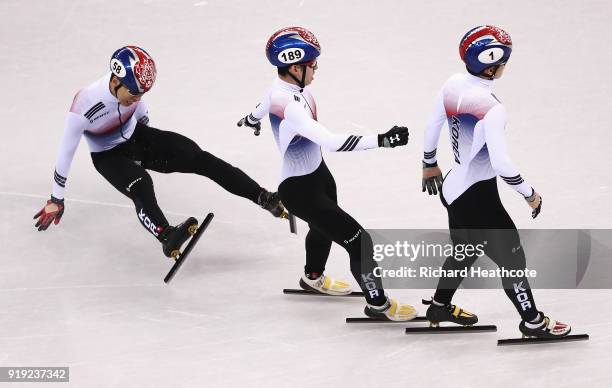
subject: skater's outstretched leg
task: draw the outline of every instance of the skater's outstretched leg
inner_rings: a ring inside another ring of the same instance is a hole
[[[145,168],[164,173],[193,173],[207,177],[232,194],[248,199],[269,211],[276,217],[281,217],[286,213],[276,194],[267,191],[240,169],[203,150],[192,140],[180,134],[168,131],[164,131],[138,123],[138,130],[137,135],[141,143],[145,143],[145,151],[142,157],[142,164]]]

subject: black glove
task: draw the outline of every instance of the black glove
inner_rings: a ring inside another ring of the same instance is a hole
[[[392,148],[399,146],[407,145],[409,138],[409,133],[407,127],[395,126],[387,132],[383,134],[378,134],[378,143],[379,147]]]
[[[542,208],[542,204],[543,200],[541,198],[538,207],[532,210],[532,218],[535,219],[540,213]]]
[[[429,195],[437,195],[442,189],[442,182],[443,184],[442,174],[436,162],[432,163],[427,163],[423,161],[423,165],[422,192],[427,191]]]
[[[243,125],[254,129],[254,134],[255,136],[259,136],[261,129],[261,125],[259,121],[253,120],[251,119],[255,119],[250,115],[248,115],[238,121],[237,126],[242,127]]]
[[[535,219],[540,213],[542,208],[542,204],[543,200],[540,194],[538,193],[532,188],[533,193],[530,197],[525,197],[525,199],[532,208],[532,218]],[[533,208],[532,203],[538,199],[538,196],[540,201],[537,207]]]

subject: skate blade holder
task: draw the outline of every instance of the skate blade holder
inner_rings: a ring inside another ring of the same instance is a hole
[[[568,335],[563,337],[557,338],[548,338],[526,337],[521,338],[501,339],[497,341],[497,346],[521,345],[530,344],[537,344],[556,343],[569,342],[582,341],[589,340],[589,334],[577,334],[575,335]]]
[[[394,321],[386,319],[366,317],[346,317],[346,323],[402,323],[421,322],[425,322],[428,320],[422,316],[417,316],[411,320],[405,321]]]
[[[303,295],[312,296],[333,297],[337,298],[358,297],[364,297],[364,294],[361,292],[352,292],[348,294],[344,295],[333,295],[299,289],[283,289],[283,294],[290,295]]]
[[[166,276],[165,275],[164,281],[166,284],[170,282],[184,262],[188,257],[190,253],[197,243],[204,232],[207,228],[214,217],[214,213],[209,213],[199,227],[196,225],[191,225],[188,229],[188,233],[192,236],[190,240],[185,248],[182,253],[177,250],[172,251],[171,255],[174,260],[174,264]]]
[[[289,222],[290,232],[297,235],[297,227],[296,220],[295,216],[287,211],[285,211],[286,217],[284,218],[288,219]]]
[[[433,323],[431,321],[429,327],[411,327],[405,329],[405,334],[441,334],[464,333],[496,332],[498,328],[494,325],[475,325],[463,326],[459,325],[451,326],[439,326],[439,323]]]
[[[187,231],[191,237],[192,236],[195,235],[198,229],[198,225],[196,224],[194,225],[190,225]],[[180,250],[178,249],[176,249],[171,252],[171,259],[175,260],[174,261],[178,260],[178,259],[181,254]]]

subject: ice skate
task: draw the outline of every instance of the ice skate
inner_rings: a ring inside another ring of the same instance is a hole
[[[417,311],[413,306],[406,304],[402,304],[394,299],[387,298],[387,300],[385,304],[381,306],[374,306],[369,304],[365,307],[364,312],[367,316],[378,320],[399,321],[409,321],[417,317]]]
[[[175,259],[179,256],[181,247],[191,236],[195,234],[198,228],[198,223],[197,219],[193,217],[189,217],[186,221],[176,226],[169,226],[162,232],[161,237],[163,252],[165,256],[174,258]]]
[[[523,338],[540,338],[549,339],[560,338],[568,335],[571,331],[571,326],[549,318],[539,311],[539,319],[534,322],[521,321],[519,325],[519,329],[523,335]]]
[[[285,208],[280,200],[277,192],[270,192],[263,190],[260,194],[258,198],[258,203],[260,207],[270,212],[274,217],[286,219],[289,218],[289,215]]]
[[[574,334],[570,335],[571,330],[571,326],[552,319],[540,312],[538,316],[534,321],[522,321],[519,325],[519,329],[522,334],[522,338],[499,339],[497,344],[498,346],[536,344],[542,344],[564,342],[569,342],[589,340],[589,334]]]
[[[455,305],[450,304],[444,305],[438,305],[432,299],[428,300],[423,300],[422,303],[429,306],[426,312],[426,317],[432,326],[438,326],[440,322],[450,322],[464,326],[470,326],[476,324],[478,321],[478,317],[474,314],[463,309]]]
[[[351,294],[352,290],[351,285],[347,282],[340,280],[336,280],[328,276],[322,275],[315,279],[310,279],[304,274],[300,279],[299,283],[301,288],[306,291],[335,296],[343,296]]]

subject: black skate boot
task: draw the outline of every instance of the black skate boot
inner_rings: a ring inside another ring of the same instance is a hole
[[[560,338],[568,335],[571,331],[571,326],[549,318],[540,311],[537,319],[529,322],[523,320],[519,325],[519,329],[523,335],[523,338],[527,338],[532,337],[549,339],[556,338]]]
[[[182,223],[176,226],[169,226],[164,230],[160,236],[164,255],[168,257],[172,257],[176,259],[180,253],[181,246],[197,231],[198,225],[197,218],[191,217]]]
[[[263,189],[258,198],[258,203],[263,209],[268,210],[274,217],[288,219],[288,214],[280,200],[277,192],[269,192]]]
[[[426,317],[432,326],[437,326],[441,322],[450,322],[464,326],[470,326],[476,324],[478,321],[478,317],[474,314],[464,310],[452,304],[442,305],[442,306],[435,304],[432,297],[432,300],[422,300],[422,303],[429,306],[426,312]]]

